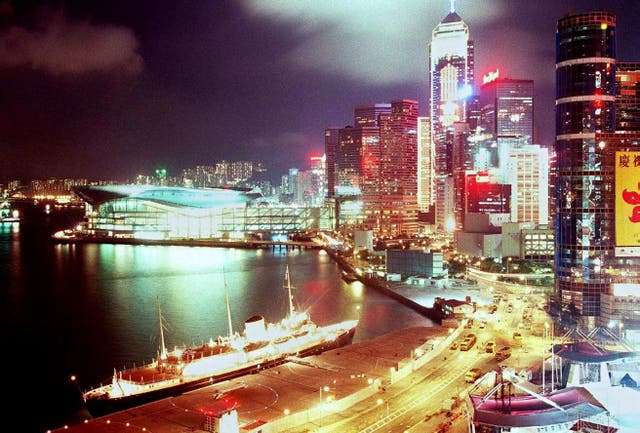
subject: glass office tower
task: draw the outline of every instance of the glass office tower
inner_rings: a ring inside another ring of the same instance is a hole
[[[566,16],[557,21],[556,46],[556,138],[555,147],[557,162],[555,185],[556,207],[555,286],[556,294],[564,309],[579,317],[581,324],[590,327],[594,327],[601,308],[601,295],[609,292],[610,280],[604,265],[613,252],[614,211],[605,201],[607,188],[611,185],[613,174],[604,161],[612,150],[597,139],[596,134],[615,131],[615,77],[616,63],[615,40],[616,16],[606,12],[590,12]]]

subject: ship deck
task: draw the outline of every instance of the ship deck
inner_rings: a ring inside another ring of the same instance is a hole
[[[179,374],[175,371],[173,371],[169,368],[159,368],[151,366],[146,367],[140,367],[133,369],[123,371],[121,377],[124,380],[141,385],[147,384],[159,381],[162,381],[179,377]]]
[[[171,353],[160,366],[152,365],[147,365],[124,370],[120,373],[122,380],[126,380],[141,385],[176,378],[180,376],[180,363],[187,364],[192,361],[229,352],[231,349],[228,345],[220,344],[216,344],[212,346],[206,344],[199,347],[192,347],[184,349],[179,357]],[[267,342],[251,343],[245,348],[251,350],[265,346]]]

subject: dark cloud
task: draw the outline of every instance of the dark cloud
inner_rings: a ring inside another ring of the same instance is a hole
[[[241,0],[241,4],[250,14],[254,14],[279,26],[291,25],[296,33],[296,40],[290,47],[284,58],[291,68],[305,72],[318,71],[326,74],[350,78],[377,86],[405,84],[423,79],[427,68],[428,39],[431,31],[448,10],[448,3],[441,0],[403,0],[400,4],[393,0],[351,0],[347,2],[300,0],[294,2],[283,0],[262,1],[258,0]],[[504,12],[500,7],[499,0],[483,0],[483,7],[471,9],[464,15],[466,20],[479,24],[499,19]]]
[[[57,75],[115,71],[127,74],[139,74],[143,66],[142,58],[138,52],[139,43],[132,30],[121,26],[94,24],[86,20],[73,20],[67,17],[63,11],[41,7],[36,26],[32,29],[16,26],[12,26],[0,33],[0,67],[6,68],[25,67]],[[1,3],[0,11],[4,11],[6,3]]]
[[[369,0],[337,1],[246,0],[191,2],[168,0],[112,0],[100,2],[81,0],[0,0],[0,179],[85,176],[94,179],[128,179],[164,164],[174,176],[182,168],[212,164],[220,160],[252,160],[265,162],[270,179],[277,181],[290,167],[308,168],[308,156],[324,150],[324,127],[353,124],[353,108],[358,104],[382,102],[403,98],[418,99],[422,116],[428,113],[428,47],[433,28],[449,11],[449,0]],[[630,61],[640,58],[639,0],[456,0],[456,10],[467,23],[476,48],[476,77],[498,68],[503,76],[535,80],[535,117],[540,144],[552,145],[555,134],[555,28],[557,19],[569,12],[607,9],[617,14],[618,58]],[[144,72],[134,76],[121,73],[88,73],[92,71],[140,71],[144,57]],[[64,4],[64,13],[50,7],[54,4]]]

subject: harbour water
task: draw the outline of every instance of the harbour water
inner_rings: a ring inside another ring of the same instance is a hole
[[[23,209],[21,225],[1,225],[0,230],[0,272],[5,340],[3,368],[7,377],[11,412],[19,413],[20,431],[41,432],[90,417],[83,404],[80,392],[93,385],[108,381],[115,368],[151,360],[157,353],[159,335],[156,299],[161,303],[165,325],[165,339],[169,347],[197,344],[227,333],[224,284],[228,287],[234,329],[240,332],[245,319],[256,314],[264,316],[267,321],[278,321],[285,315],[287,307],[286,292],[283,288],[285,267],[289,265],[297,308],[309,310],[313,320],[320,325],[347,319],[360,318],[354,343],[410,326],[431,326],[430,321],[412,310],[356,282],[346,284],[338,267],[322,250],[250,250],[192,247],[95,244],[67,245],[53,243],[49,238],[51,233],[70,226],[82,217],[81,210],[55,209],[46,214],[43,206],[29,206]]]

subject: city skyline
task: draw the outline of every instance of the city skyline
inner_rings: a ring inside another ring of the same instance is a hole
[[[138,2],[133,6],[118,1],[103,5],[89,5],[82,2],[0,2],[0,71],[3,83],[3,114],[0,121],[1,148],[0,181],[41,177],[131,178],[138,173],[149,173],[163,165],[174,174],[183,168],[209,164],[219,160],[263,160],[275,180],[290,167],[306,168],[310,157],[324,152],[324,129],[329,126],[343,127],[352,122],[352,106],[405,98],[418,100],[422,117],[428,114],[428,45],[433,27],[450,11],[449,0],[390,2],[336,4],[305,2],[262,2],[245,0],[229,3],[177,6],[167,3]],[[640,37],[635,31],[640,14],[631,1],[547,1],[543,5],[520,1],[487,1],[479,9],[469,0],[455,2],[456,11],[469,26],[475,45],[476,79],[497,68],[504,77],[535,80],[537,143],[551,147],[554,139],[555,23],[563,14],[594,10],[607,10],[618,15],[618,59],[635,61],[640,50]]]

